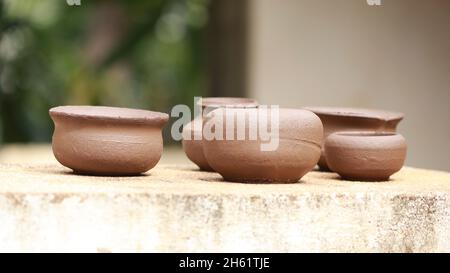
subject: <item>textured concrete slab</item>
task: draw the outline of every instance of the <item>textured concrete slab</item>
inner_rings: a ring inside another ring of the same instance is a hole
[[[56,164],[58,163],[55,158],[52,151],[51,144],[47,143],[33,143],[31,144],[14,144],[0,145],[0,163],[32,164]],[[160,163],[167,164],[189,164],[190,162],[184,153],[180,145],[178,146],[165,146]]]
[[[346,252],[350,251],[417,252],[441,251],[450,252],[450,173],[418,169],[405,167],[388,182],[369,183],[342,181],[333,173],[310,172],[297,184],[245,184],[224,182],[218,174],[198,171],[193,165],[170,165],[160,164],[146,175],[131,177],[98,177],[74,175],[67,169],[56,164],[0,164],[0,251],[7,251],[185,251],[333,251]]]

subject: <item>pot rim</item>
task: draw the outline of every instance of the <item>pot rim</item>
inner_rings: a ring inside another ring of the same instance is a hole
[[[92,120],[116,122],[136,123],[143,124],[141,123],[152,125],[162,125],[166,124],[169,118],[168,114],[164,113],[140,109],[126,108],[120,107],[100,106],[78,105],[68,105],[64,106],[53,107],[49,111],[49,113],[52,118],[54,117],[69,118],[83,120]]]
[[[401,134],[392,132],[378,132],[366,131],[344,132],[334,132],[324,139],[325,155],[328,146],[339,146],[343,147],[347,146],[351,146],[354,151],[358,150],[362,147],[365,149],[377,150],[380,152],[384,152],[383,149],[380,150],[380,144],[381,147],[385,145],[394,146],[401,146],[406,145],[406,140]]]
[[[335,116],[342,117],[353,117],[368,118],[372,118],[389,121],[398,120],[402,120],[404,117],[404,113],[398,112],[379,109],[364,108],[344,107],[339,107],[317,106],[308,106],[302,108],[311,111],[319,115]]]

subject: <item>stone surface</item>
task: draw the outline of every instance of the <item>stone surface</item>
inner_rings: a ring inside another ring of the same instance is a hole
[[[405,167],[388,182],[369,183],[342,181],[333,173],[310,172],[297,184],[246,184],[223,182],[218,174],[197,171],[195,165],[175,165],[159,164],[147,174],[134,177],[97,177],[73,175],[70,170],[56,164],[3,164],[0,169],[0,251],[82,251],[103,252],[134,251],[259,251],[267,252],[278,251],[300,252],[305,251],[347,251],[418,252],[439,251],[450,252],[450,174],[446,173]]]

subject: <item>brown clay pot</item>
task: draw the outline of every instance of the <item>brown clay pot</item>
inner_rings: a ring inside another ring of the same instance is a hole
[[[391,175],[400,170],[404,163],[407,148],[405,140],[400,134],[392,133],[349,132],[337,132],[328,136],[325,141],[325,154],[328,165],[332,171],[336,172],[343,178],[348,180],[369,181],[387,181]]]
[[[381,110],[372,109],[354,108],[328,107],[305,107],[304,109],[310,110],[319,116],[324,126],[324,139],[331,134],[335,132],[346,131],[354,131],[385,132],[396,132],[396,128],[399,122],[403,119],[404,115],[403,113]],[[325,171],[329,170],[324,150],[322,145],[322,153],[318,164],[321,170]]]
[[[143,173],[154,167],[161,157],[163,148],[162,133],[162,127],[168,122],[168,114],[135,109],[95,106],[61,106],[50,109],[49,113],[55,125],[52,144],[53,152],[57,160],[63,165],[73,170],[77,173],[97,175],[133,175]]]
[[[279,136],[278,149],[271,151],[261,151],[261,143],[265,142],[259,136],[253,140],[248,137],[249,132],[244,140],[229,140],[203,139],[203,149],[205,157],[212,168],[223,176],[226,181],[249,182],[278,182],[283,183],[296,182],[316,165],[320,156],[323,128],[320,119],[313,113],[309,111],[296,109],[279,109]],[[234,136],[238,127],[244,126],[247,132],[257,126],[257,122],[251,123],[248,117],[254,109],[220,109],[216,109],[205,117],[204,124],[218,118],[225,121],[223,128],[214,128],[218,130],[223,130],[223,134],[226,135],[225,129],[227,116],[247,114],[246,120],[235,119]],[[268,124],[270,129],[272,125],[269,117]]]
[[[188,158],[193,162],[203,171],[214,171],[209,165],[204,156],[202,144],[202,117],[198,116],[190,122],[183,127],[183,135],[182,146],[185,153]],[[192,136],[189,138],[186,136]]]
[[[182,144],[184,151],[188,158],[198,166],[202,171],[213,171],[206,160],[203,152],[202,141],[202,116],[198,116],[183,127],[183,137]],[[259,105],[255,100],[246,98],[226,97],[211,97],[207,98],[201,98],[203,99],[197,103],[205,113],[221,107],[225,107],[229,108],[233,107],[238,108],[255,108]]]

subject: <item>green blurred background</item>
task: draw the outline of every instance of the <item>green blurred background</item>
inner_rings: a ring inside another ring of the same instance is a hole
[[[47,142],[51,140],[53,127],[48,115],[48,109],[56,105],[81,104],[132,107],[168,112],[174,104],[193,104],[193,95],[207,95],[205,48],[207,44],[206,33],[209,17],[209,0],[131,1],[98,0],[82,1],[80,6],[71,6],[64,0],[5,0],[0,3],[0,142]]]

